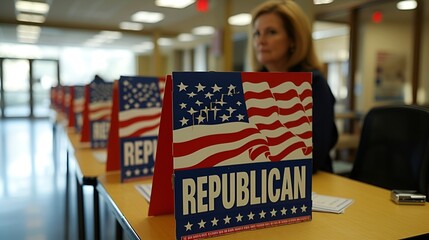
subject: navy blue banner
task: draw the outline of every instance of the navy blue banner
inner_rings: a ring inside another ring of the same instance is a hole
[[[103,148],[107,147],[110,125],[110,120],[98,120],[94,121],[90,121],[91,144],[91,148]]]
[[[312,205],[311,196],[312,162],[310,158],[303,160],[291,160],[276,162],[255,163],[197,169],[179,171],[175,171],[174,182],[176,231],[177,239],[194,239],[207,237],[245,230],[299,222],[311,220]]]
[[[154,171],[154,167],[156,154],[157,140],[158,136],[150,136],[146,137],[126,138],[120,139],[121,168],[121,178],[123,182],[129,179],[145,177],[152,176]]]
[[[73,101],[74,106],[75,130],[77,133],[80,133],[83,122],[83,114],[84,102],[85,86],[74,86],[74,97]]]

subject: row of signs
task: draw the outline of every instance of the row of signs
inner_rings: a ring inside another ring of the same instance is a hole
[[[175,72],[165,78],[134,76],[123,76],[117,81],[107,82],[97,76],[90,84],[83,86],[57,87],[52,90],[52,104],[68,114],[70,127],[81,134],[81,143],[89,143],[91,148],[107,148],[106,171],[121,171],[121,182],[152,177],[152,191],[149,212],[151,216],[175,213],[177,239],[196,239],[247,230],[311,220],[312,126],[312,102],[311,73],[253,73],[231,72]]]

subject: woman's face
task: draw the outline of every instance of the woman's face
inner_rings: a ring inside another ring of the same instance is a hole
[[[253,30],[253,45],[256,55],[257,59],[261,64],[265,66],[271,71],[270,67],[273,68],[283,67],[287,64],[289,47],[291,43],[288,35],[284,28],[283,23],[281,19],[277,14],[273,13],[268,13],[259,16],[254,23]],[[281,69],[284,71],[287,69]]]

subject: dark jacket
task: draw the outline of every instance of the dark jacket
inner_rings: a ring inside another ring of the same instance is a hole
[[[332,160],[330,156],[330,151],[335,145],[338,139],[338,133],[334,117],[334,106],[336,101],[326,80],[319,70],[312,71],[313,112],[312,114],[313,118],[313,174],[318,170],[321,170],[329,172],[333,172],[332,164]],[[291,69],[291,72],[303,72],[304,70],[295,67]],[[268,71],[264,68],[260,70],[265,72]]]

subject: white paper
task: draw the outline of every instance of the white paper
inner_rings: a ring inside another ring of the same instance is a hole
[[[152,188],[152,184],[150,183],[146,183],[148,184],[139,184],[135,185],[136,189],[140,192],[147,201],[150,202],[151,192]]]
[[[313,205],[312,210],[315,211],[325,212],[338,213],[343,213],[345,209],[353,203],[352,199],[343,198],[331,196],[317,194],[313,192],[312,195]]]
[[[105,150],[101,151],[94,151],[93,154],[94,158],[98,161],[102,163],[106,163],[107,161],[107,151],[103,151]]]

